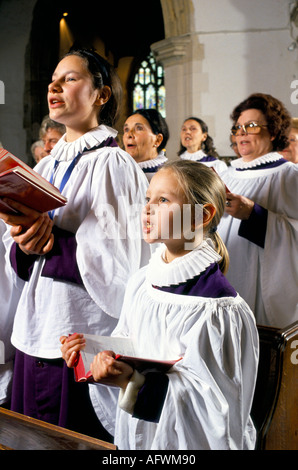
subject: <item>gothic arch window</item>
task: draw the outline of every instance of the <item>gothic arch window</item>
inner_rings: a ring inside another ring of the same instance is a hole
[[[146,58],[142,60],[134,76],[132,95],[132,105],[133,111],[143,108],[156,108],[165,118],[165,94],[166,94],[164,82],[164,70],[161,64],[157,63],[152,51]]]

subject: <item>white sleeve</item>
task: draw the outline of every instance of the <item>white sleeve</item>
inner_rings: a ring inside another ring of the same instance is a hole
[[[209,312],[204,322],[197,321],[182,340],[187,342],[186,354],[168,373],[169,382],[167,394],[152,445],[152,449],[202,449],[225,450],[254,449],[256,435],[250,416],[250,412],[256,379],[258,358],[258,337],[252,313],[245,302],[240,301],[234,306],[224,306]]]
[[[115,151],[112,156],[100,160],[100,164],[95,166],[91,186],[91,209],[77,231],[77,258],[79,270],[85,286],[89,294],[102,310],[112,317],[118,318],[121,310],[125,288],[129,277],[143,265],[148,263],[150,255],[150,248],[144,241],[142,237],[140,216],[148,183],[143,173],[135,163],[123,157],[120,151]]]

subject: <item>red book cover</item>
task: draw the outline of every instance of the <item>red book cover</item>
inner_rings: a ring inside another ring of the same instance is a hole
[[[75,379],[77,382],[92,381],[92,375],[89,369],[95,355],[101,351],[106,350],[110,350],[114,351],[116,355],[116,359],[126,362],[136,369],[140,372],[150,369],[154,369],[164,372],[168,371],[173,365],[181,359],[181,357],[174,359],[155,359],[139,357],[135,356],[135,348],[133,343],[130,338],[116,337],[110,337],[91,335],[84,335],[86,342],[86,346],[80,353],[78,357],[77,362],[74,368]],[[121,350],[121,354],[117,353]],[[124,354],[126,350],[128,354]]]
[[[23,162],[4,149],[0,149],[0,154],[0,211],[13,214],[17,212],[11,208],[1,200],[5,196],[40,212],[46,212],[65,205],[67,201],[65,197],[61,195],[60,191],[49,182]]]
[[[85,382],[87,381],[92,382],[92,375],[90,371],[88,369],[86,373],[85,367],[81,354],[79,353],[77,361],[74,368],[74,373],[76,382]]]

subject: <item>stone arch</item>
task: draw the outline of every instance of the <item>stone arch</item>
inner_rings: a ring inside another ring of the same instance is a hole
[[[128,9],[126,4],[122,2],[117,3],[112,15],[102,17],[102,4],[96,0],[90,0],[88,9],[82,9],[81,1],[64,2],[60,0],[37,0],[33,10],[31,31],[25,59],[26,79],[24,98],[25,109],[24,116],[24,125],[27,135],[27,149],[28,153],[32,143],[38,136],[38,131],[41,120],[48,112],[46,96],[48,84],[51,78],[52,73],[59,59],[59,23],[66,9],[69,13],[68,18],[74,33],[74,42],[87,48],[101,43],[103,48],[99,51],[116,67],[123,67],[119,74],[126,94],[127,78],[134,58],[143,56],[145,51],[150,51],[151,43],[164,39],[164,28],[162,8],[159,0],[150,0],[150,7],[145,14],[139,12],[139,0],[131,0]],[[133,25],[129,29],[126,24]]]
[[[193,0],[161,0],[161,4],[163,13],[165,33],[165,38],[180,36],[190,33],[194,29],[193,24],[194,13]]]

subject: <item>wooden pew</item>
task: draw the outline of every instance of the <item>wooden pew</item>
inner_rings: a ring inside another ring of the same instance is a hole
[[[262,326],[258,326],[260,341],[260,360],[255,394],[251,414],[257,430],[258,436],[256,450],[298,450],[298,328],[298,321],[284,329],[280,329]],[[95,450],[116,450],[116,446],[94,438],[58,427],[5,409],[0,407],[0,450]]]
[[[283,329],[260,326],[258,328],[260,339],[260,358],[257,382],[252,409],[252,417],[258,432],[258,437],[256,449],[263,450],[298,450],[298,345],[298,321],[288,327]]]
[[[78,433],[55,426],[44,422],[0,407],[0,450],[102,450],[109,451],[116,450],[116,446],[112,444]]]

